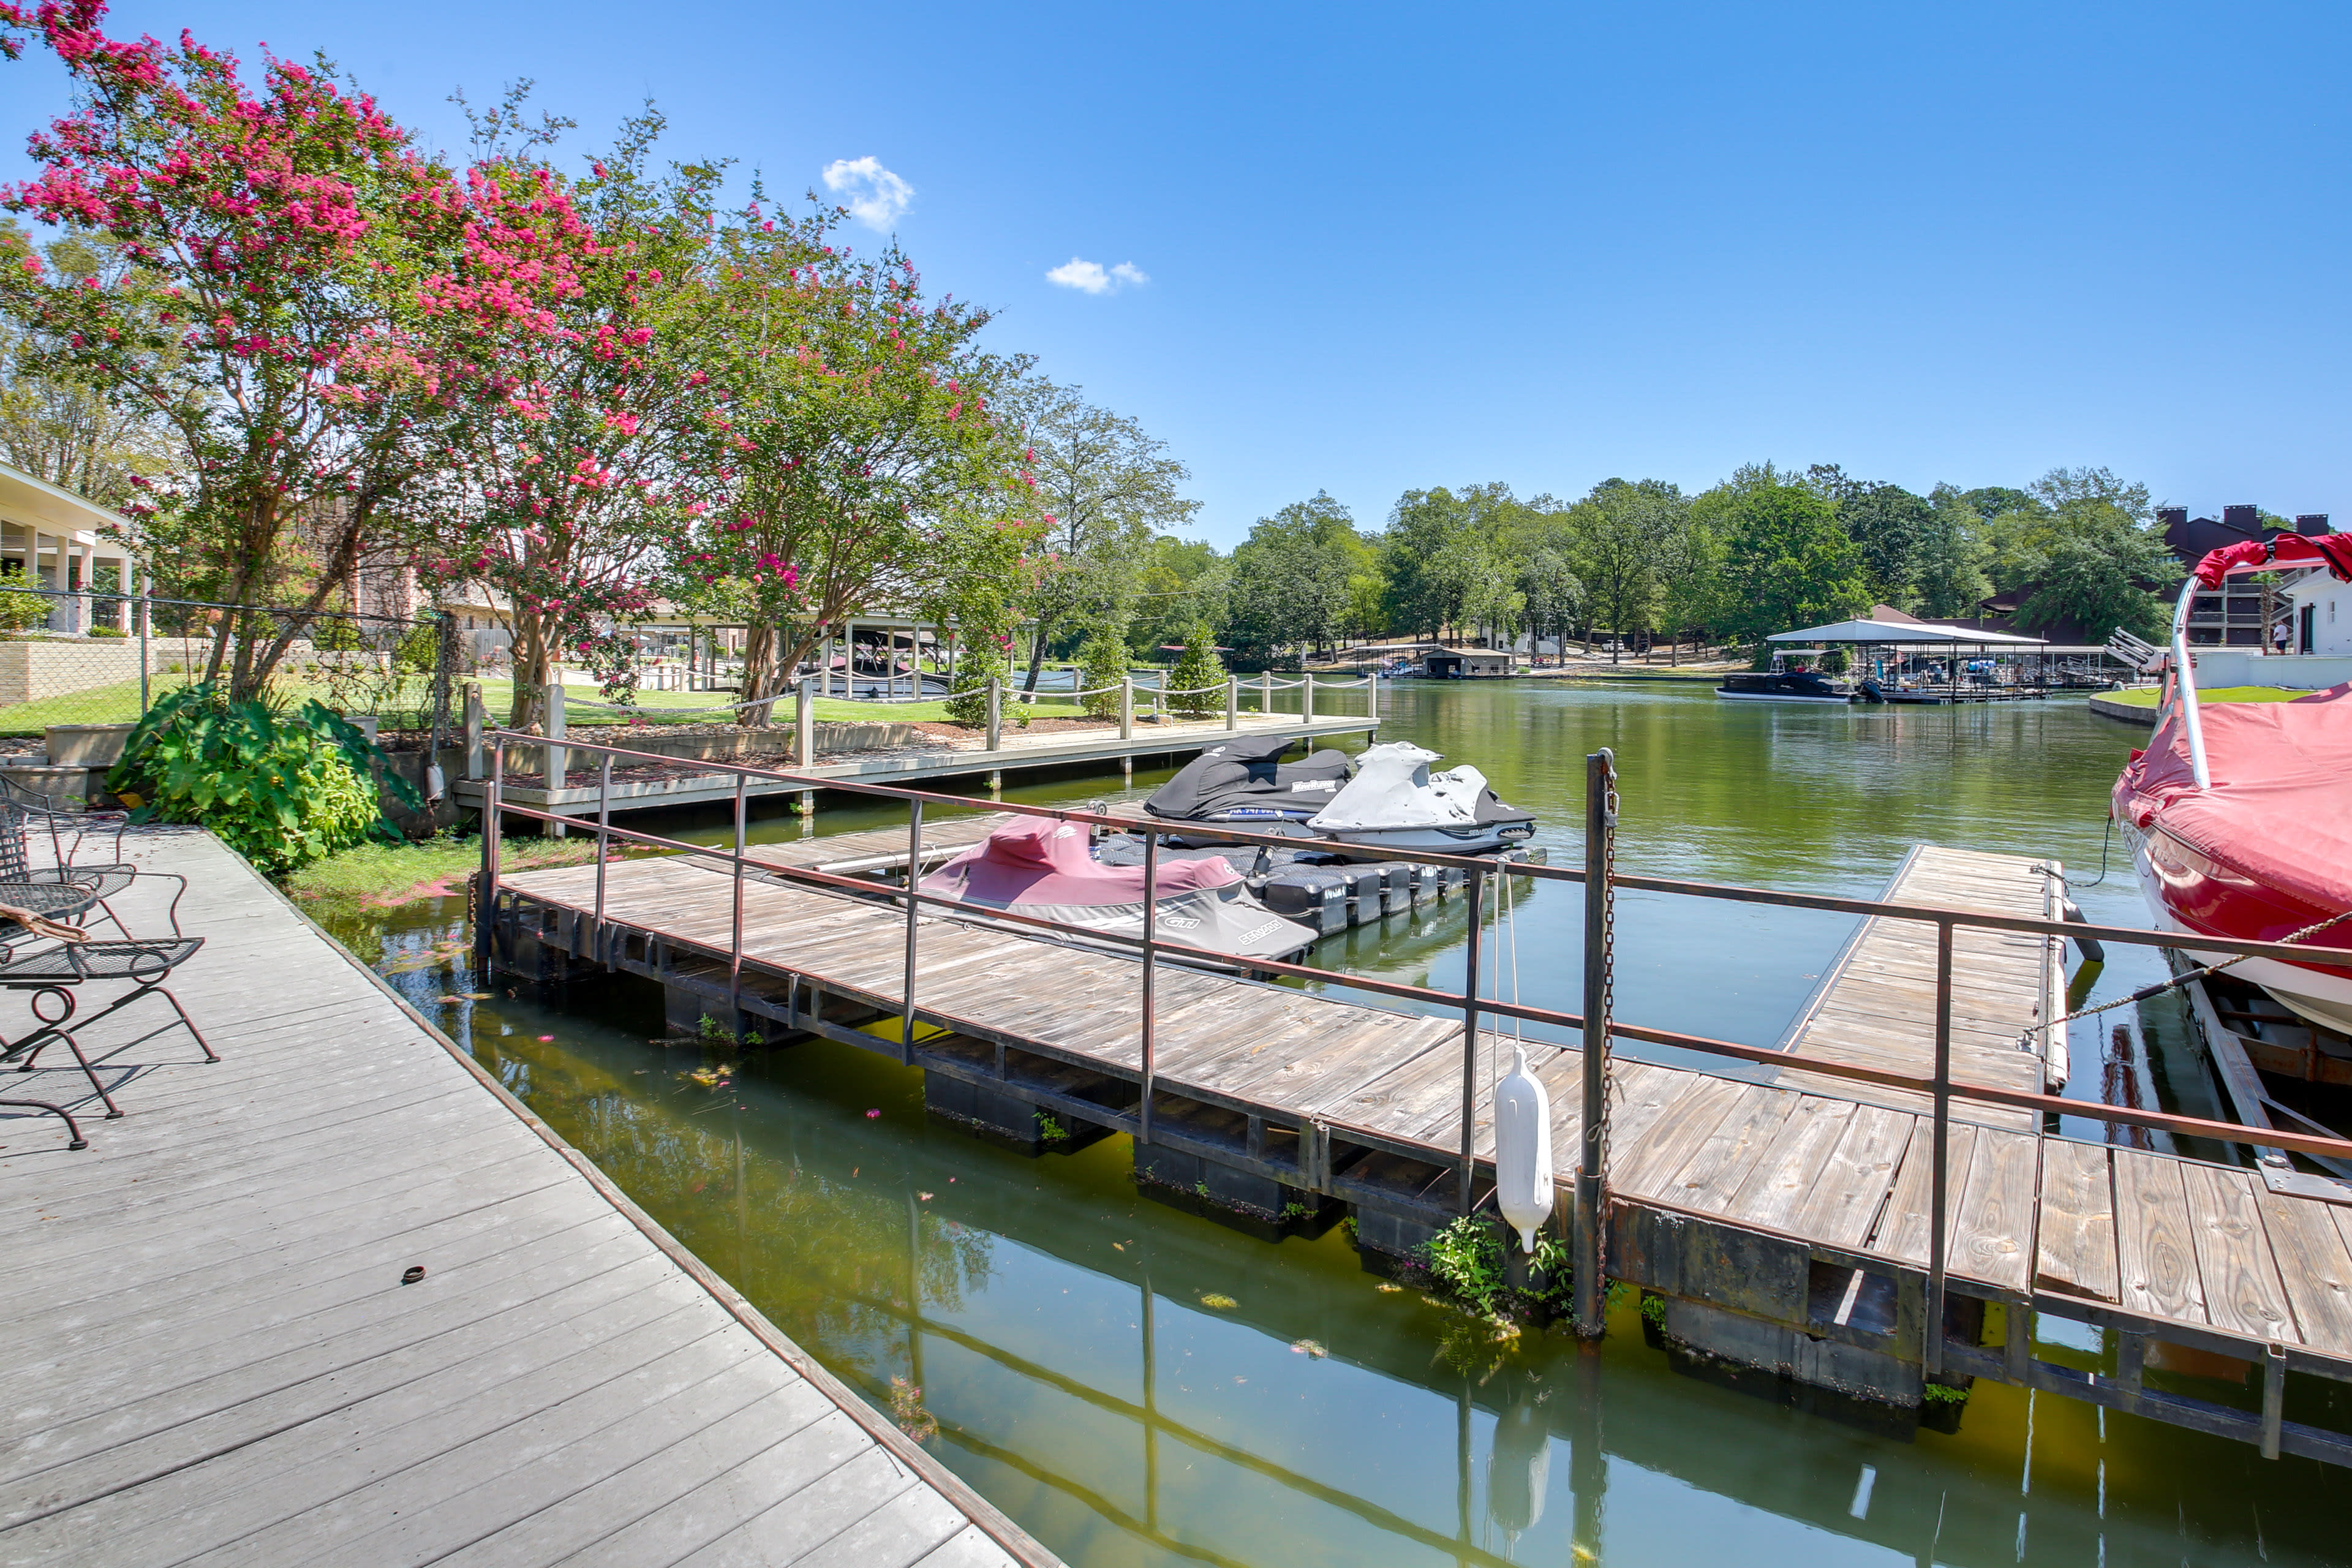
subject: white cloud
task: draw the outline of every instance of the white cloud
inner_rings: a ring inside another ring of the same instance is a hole
[[[887,232],[908,207],[915,192],[909,184],[870,155],[855,160],[838,159],[824,167],[822,177],[828,190],[845,195],[846,207],[856,218],[878,232]]]
[[[1098,263],[1074,257],[1067,264],[1050,269],[1045,276],[1049,281],[1060,287],[1074,289],[1094,295],[1108,293],[1129,286],[1142,286],[1150,281],[1148,275],[1130,262],[1123,262],[1107,268]]]

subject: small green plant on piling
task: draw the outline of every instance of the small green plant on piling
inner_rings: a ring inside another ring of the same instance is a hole
[[[1049,1113],[1039,1111],[1035,1117],[1039,1139],[1048,1143],[1066,1141],[1070,1135]]]
[[[1460,1301],[1488,1318],[1499,1317],[1505,1286],[1503,1237],[1496,1226],[1465,1215],[1446,1226],[1420,1247],[1421,1261],[1441,1286]]]
[[[1640,1311],[1643,1320],[1662,1331],[1665,1327],[1667,1315],[1666,1304],[1664,1297],[1645,1293],[1641,1300]]]
[[[1969,1390],[1932,1382],[1928,1382],[1923,1386],[1923,1400],[1931,1405],[1954,1405],[1965,1404],[1970,1395]]]

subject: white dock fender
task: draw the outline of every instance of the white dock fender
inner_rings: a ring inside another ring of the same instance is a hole
[[[1512,1071],[1498,1083],[1495,1094],[1496,1189],[1497,1205],[1507,1224],[1518,1232],[1525,1252],[1534,1253],[1536,1233],[1551,1214],[1554,1199],[1554,1177],[1548,1096],[1543,1085],[1528,1068],[1523,1045],[1514,1045]]]

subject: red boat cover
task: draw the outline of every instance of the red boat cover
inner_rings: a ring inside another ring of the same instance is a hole
[[[2352,534],[2305,536],[2282,531],[2273,531],[2262,540],[2250,540],[2209,552],[2195,568],[2195,577],[2208,588],[2219,586],[2232,567],[2267,565],[2273,563],[2325,565],[2338,581],[2352,582]]]
[[[2153,822],[2228,869],[2326,912],[2352,909],[2352,681],[2287,702],[2203,704],[2200,709],[2211,787],[2196,789],[2179,712],[2168,711],[2147,750],[2124,769],[2118,794],[2135,826],[2146,828]]]
[[[1090,856],[1085,827],[1045,818],[1027,818],[997,829],[988,839],[951,859],[924,880],[923,888],[988,904],[1139,905],[1143,889],[1142,868],[1103,866]],[[1244,879],[1228,860],[1213,857],[1196,860],[1162,860],[1156,869],[1155,894],[1161,900],[1181,893],[1231,886]]]

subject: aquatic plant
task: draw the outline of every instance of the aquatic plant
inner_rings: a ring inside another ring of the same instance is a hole
[[[938,1434],[940,1422],[921,1404],[923,1389],[895,1374],[891,1378],[887,1403],[890,1415],[904,1434],[919,1443]]]
[[[1036,1113],[1036,1124],[1040,1140],[1048,1143],[1066,1141],[1070,1135],[1050,1114],[1041,1110]]]

